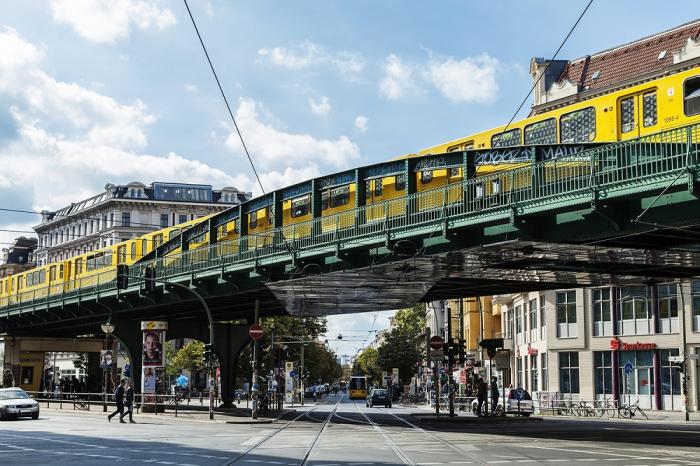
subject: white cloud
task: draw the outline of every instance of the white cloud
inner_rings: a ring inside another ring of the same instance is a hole
[[[68,24],[80,35],[90,41],[98,43],[113,43],[120,39],[126,38],[133,27],[143,30],[154,28],[161,30],[176,24],[176,17],[163,1],[129,0],[49,0],[55,22]]]
[[[487,103],[492,101],[498,96],[499,88],[496,78],[496,72],[501,62],[485,53],[475,57],[469,57],[459,60],[449,57],[440,60],[432,59],[425,74],[426,79],[445,97],[456,102],[466,102]]]
[[[193,93],[197,91],[198,90],[198,86],[194,84],[186,84],[185,86],[185,90],[188,92]]]
[[[185,182],[199,182],[220,186],[242,184],[245,189],[245,178],[234,177],[198,161],[189,160],[175,153],[164,156],[145,154],[140,151],[148,144],[145,128],[155,120],[142,101],[125,104],[74,83],[62,82],[47,74],[40,66],[41,55],[37,48],[22,38],[13,29],[6,29],[0,33],[0,101],[12,102],[9,111],[17,129],[13,138],[0,149],[0,187],[24,193],[34,209],[59,208],[102,191],[106,182],[123,183],[133,180],[148,182],[156,180],[177,180]]]
[[[326,139],[318,139],[309,134],[298,134],[287,132],[261,120],[258,112],[267,113],[263,106],[251,99],[241,98],[236,113],[236,119],[243,135],[247,147],[257,165],[264,170],[279,170],[279,167],[305,167],[311,164],[322,164],[337,168],[345,167],[359,157],[359,147],[346,136],[341,136],[334,140]],[[231,132],[225,144],[237,153],[244,153],[237,133]]]
[[[353,356],[356,354],[357,350],[366,346],[374,340],[377,331],[388,329],[389,325],[389,317],[393,316],[396,311],[381,311],[373,313],[362,313],[347,315],[332,315],[327,317],[327,330],[325,337],[329,339],[329,346],[335,351],[338,356],[346,355]],[[337,341],[337,335],[343,335],[343,340]],[[350,340],[360,340],[358,341],[348,341]]]
[[[326,116],[331,110],[331,106],[328,97],[322,96],[317,102],[314,98],[309,98],[308,101],[311,110],[313,114],[321,116]]]
[[[385,98],[390,100],[394,100],[419,94],[421,90],[417,85],[413,77],[413,71],[411,67],[404,64],[397,55],[391,54],[385,60],[383,65],[384,77],[380,83],[380,95]]]
[[[301,43],[290,47],[285,47],[263,48],[258,50],[258,55],[269,60],[272,64],[290,69],[299,70],[309,68],[315,66],[331,66],[344,76],[350,79],[354,78],[362,72],[365,66],[365,61],[362,55],[354,52],[344,51],[336,53],[327,51],[323,46],[310,41],[305,41]]]
[[[360,115],[356,117],[354,124],[357,129],[358,129],[363,133],[367,132],[368,126],[368,117]]]

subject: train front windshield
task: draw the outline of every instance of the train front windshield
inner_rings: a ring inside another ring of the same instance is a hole
[[[352,377],[348,385],[348,390],[351,398],[366,398],[367,394],[367,382],[366,377]]]

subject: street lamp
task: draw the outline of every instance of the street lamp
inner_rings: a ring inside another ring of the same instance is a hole
[[[111,323],[111,315],[106,322],[100,325],[101,330],[106,334],[106,349],[109,350],[111,345],[111,335],[115,329],[115,325]],[[107,383],[106,368],[103,368],[103,411],[107,413]]]

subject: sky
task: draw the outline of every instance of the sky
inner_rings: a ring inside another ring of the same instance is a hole
[[[352,2],[190,0],[189,4],[266,191],[325,174],[398,156],[507,122],[530,89],[529,63],[533,56],[551,57],[585,6],[588,0],[472,1],[356,0]],[[54,210],[101,192],[107,183],[171,181],[211,184],[215,188],[230,186],[260,194],[183,2],[176,0],[27,0],[0,5],[0,209]],[[695,1],[657,2],[641,0],[595,1],[556,58],[575,59],[697,19],[687,13],[697,10]],[[329,318],[329,344],[340,354],[353,354],[389,322],[387,312]],[[24,231],[39,223],[39,215],[0,212],[0,229]],[[0,232],[0,242],[6,243],[21,233]],[[530,98],[520,116],[527,114]]]

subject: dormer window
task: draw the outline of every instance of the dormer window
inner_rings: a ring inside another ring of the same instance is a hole
[[[657,60],[662,60],[666,57],[667,53],[667,51],[665,50],[659,53]]]

